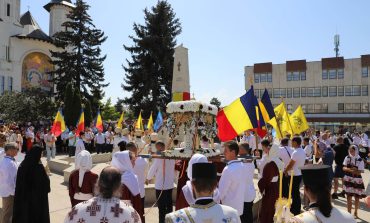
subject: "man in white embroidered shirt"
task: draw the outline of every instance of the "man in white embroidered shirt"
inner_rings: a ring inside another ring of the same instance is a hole
[[[223,170],[222,175],[219,182],[219,186],[220,198],[223,205],[229,206],[237,210],[239,216],[243,214],[244,197],[246,190],[246,186],[247,178],[244,165],[241,161],[237,160],[239,149],[238,144],[234,141],[228,141],[224,143],[224,154],[225,158],[228,162],[226,167]]]
[[[15,143],[9,143],[4,146],[5,154],[5,158],[1,161],[0,166],[0,195],[2,198],[3,205],[2,210],[2,218],[1,222],[8,223],[12,222],[13,208],[15,188],[16,179],[18,166],[17,165],[14,157],[18,154],[18,145]]]
[[[163,159],[153,159],[153,162],[148,172],[147,180],[152,180],[155,176],[155,180],[156,198],[158,199],[159,219],[159,223],[165,223],[165,215],[172,212],[173,208],[172,203],[172,191],[174,187],[175,169],[175,160]],[[165,144],[161,141],[157,141],[156,146],[157,152],[165,151]]]

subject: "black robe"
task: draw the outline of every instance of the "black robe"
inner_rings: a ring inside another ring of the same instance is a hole
[[[33,146],[33,147],[26,156],[24,161],[21,164],[18,169],[16,184],[13,213],[13,223],[50,223],[49,213],[48,194],[50,191],[50,181],[43,166],[40,162],[42,149],[38,146]]]

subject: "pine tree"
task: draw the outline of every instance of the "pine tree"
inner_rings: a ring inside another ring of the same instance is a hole
[[[143,109],[143,116],[149,116],[151,111],[158,107],[164,110],[165,106],[171,101],[171,94],[173,71],[173,60],[174,48],[176,45],[176,36],[181,33],[181,25],[179,20],[176,16],[170,4],[166,1],[158,1],[157,5],[152,7],[151,11],[145,8],[144,12],[145,24],[142,25],[134,23],[133,28],[136,35],[129,38],[134,42],[132,46],[124,45],[125,50],[131,53],[131,60],[126,60],[128,66],[124,66],[125,73],[124,84],[122,84],[123,89],[131,93],[131,96],[124,99],[124,103],[129,105],[130,110],[137,114]]]
[[[56,67],[55,71],[49,72],[53,75],[53,80],[57,90],[56,95],[58,99],[61,99],[64,91],[68,83],[73,83],[74,87],[80,89],[85,99],[90,95],[92,89],[98,89],[102,94],[102,88],[107,86],[104,82],[104,70],[103,63],[107,56],[102,56],[100,46],[107,38],[101,30],[96,29],[88,12],[90,6],[82,0],[76,0],[76,7],[72,9],[71,13],[67,16],[69,20],[63,24],[65,31],[58,32],[54,36],[54,42],[56,46],[65,49],[64,51],[50,51],[53,59],[52,64]]]
[[[73,114],[74,113],[73,110],[74,110],[73,106],[74,102],[73,103],[74,97],[74,91],[73,87],[71,83],[69,83],[66,88],[64,92],[64,108],[63,112],[65,121],[67,126],[70,127],[68,126],[74,125]]]
[[[89,100],[85,100],[84,103],[85,119],[85,124],[86,126],[90,126],[93,121],[92,111],[91,107],[90,102]]]
[[[80,90],[79,88],[75,88],[73,98],[74,98],[73,103],[73,113],[71,125],[75,127],[76,127],[79,120],[81,114],[82,102],[81,97]]]

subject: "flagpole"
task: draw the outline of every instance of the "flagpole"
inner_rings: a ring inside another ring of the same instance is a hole
[[[255,130],[254,132],[256,147],[256,151],[254,152],[258,151],[259,152],[258,146],[258,142],[257,135],[258,137],[257,130]],[[250,89],[253,85],[253,79],[251,75],[248,79],[249,79],[250,87]],[[257,107],[256,118],[259,114],[259,110]],[[260,154],[260,158],[262,155],[263,154]],[[253,94],[254,96],[254,91]],[[257,127],[258,129],[258,126]]]

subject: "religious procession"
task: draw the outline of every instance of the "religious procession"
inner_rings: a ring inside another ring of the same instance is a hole
[[[370,222],[370,102],[369,85],[370,55],[368,27],[370,2],[329,0],[318,3],[306,0],[298,1],[183,1],[177,0],[129,1],[45,0],[40,1],[0,0],[0,198],[0,223],[259,223],[357,223]],[[327,51],[332,51],[333,34],[335,56],[329,57]]]

